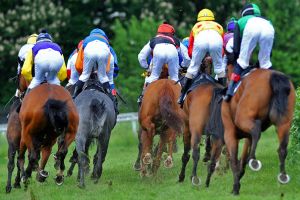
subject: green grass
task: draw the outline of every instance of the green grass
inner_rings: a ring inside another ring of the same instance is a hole
[[[192,163],[192,158],[187,166],[186,179],[184,183],[177,183],[177,178],[180,170],[183,147],[182,142],[179,142],[179,153],[174,155],[174,168],[168,169],[161,166],[156,176],[151,178],[141,178],[138,172],[134,171],[132,167],[137,155],[137,137],[131,131],[131,127],[129,123],[123,123],[117,125],[112,134],[108,152],[104,166],[103,174],[98,184],[94,184],[88,177],[86,180],[86,189],[78,189],[76,180],[77,168],[76,166],[73,176],[65,179],[64,185],[60,186],[56,186],[53,179],[56,173],[53,164],[53,157],[50,158],[46,168],[50,172],[50,176],[45,183],[38,183],[35,179],[35,171],[28,190],[20,189],[13,189],[10,194],[5,194],[5,190],[7,174],[7,145],[5,137],[1,134],[0,139],[0,199],[14,200],[19,199],[52,200],[107,199],[178,199],[253,199],[257,200],[261,199],[265,200],[284,199],[300,199],[300,167],[287,164],[287,170],[291,178],[291,182],[286,185],[280,185],[277,181],[277,177],[279,170],[279,163],[277,153],[277,137],[273,129],[270,130],[263,134],[259,143],[257,153],[257,157],[262,161],[263,167],[261,171],[257,172],[253,172],[247,167],[245,175],[241,182],[241,187],[240,196],[235,197],[230,193],[232,186],[232,174],[230,170],[226,173],[222,175],[213,174],[210,188],[205,188],[203,184],[199,187],[192,186],[189,177],[191,173]],[[201,161],[198,169],[198,173],[203,183],[205,181],[207,168]],[[201,155],[205,151],[202,145],[201,150]],[[69,151],[67,162],[73,148]],[[95,147],[91,152],[95,153]],[[69,163],[67,163],[67,168],[69,167]]]

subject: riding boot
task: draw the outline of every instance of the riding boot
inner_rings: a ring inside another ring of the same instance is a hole
[[[144,87],[143,88],[142,92],[139,96],[137,102],[139,107],[140,107],[142,102],[146,87],[150,84],[149,83],[145,83]]]
[[[241,75],[243,70],[239,64],[237,62],[235,66],[234,65],[234,70],[232,74],[231,75],[230,80],[226,94],[223,99],[227,102],[229,102],[231,98],[234,94],[235,85],[240,79],[240,75]]]
[[[227,83],[227,78],[225,77],[221,78],[218,78],[218,81],[217,82],[223,86],[226,87]]]
[[[106,91],[108,96],[110,97],[114,104],[114,107],[116,114],[119,114],[118,107],[118,103],[117,98],[116,96],[112,94],[112,90],[110,85],[109,82],[104,82],[106,83],[102,83],[102,84]]]
[[[75,99],[82,90],[84,85],[84,82],[80,80],[79,80],[75,83],[75,87],[74,92],[72,98]]]
[[[185,77],[184,76],[183,84],[180,97],[179,98],[177,102],[179,104],[180,104],[181,109],[183,106],[185,96],[187,91],[191,85],[192,83],[192,79]]]

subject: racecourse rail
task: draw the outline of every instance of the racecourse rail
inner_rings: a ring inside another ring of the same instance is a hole
[[[117,122],[131,122],[132,130],[132,131],[135,135],[137,132],[137,126],[138,114],[136,112],[133,112],[129,113],[122,113],[117,116]],[[0,124],[0,133],[6,133],[7,128],[7,124]]]

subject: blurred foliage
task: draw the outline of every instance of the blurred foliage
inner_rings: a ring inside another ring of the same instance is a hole
[[[299,158],[300,154],[300,87],[297,88],[296,94],[297,98],[296,103],[294,115],[294,118],[291,130],[291,137],[290,141],[291,141],[289,148],[289,152],[288,156],[289,160],[293,162],[294,163],[300,164]]]
[[[211,9],[214,13],[217,21],[225,27],[227,20],[233,16],[239,17],[240,10],[246,1],[242,0],[223,1],[223,0],[208,1],[188,0],[184,1],[178,0],[150,0],[146,1],[140,0],[50,0],[46,2],[41,0],[1,0],[0,13],[0,68],[1,72],[0,81],[2,88],[0,92],[0,105],[4,105],[14,93],[15,85],[13,81],[8,81],[8,77],[14,77],[16,73],[17,61],[17,54],[20,48],[26,41],[26,37],[35,32],[39,32],[43,28],[47,29],[57,43],[61,45],[66,59],[80,40],[89,34],[90,30],[96,27],[102,28],[108,35],[119,58],[120,74],[116,81],[117,88],[128,103],[120,107],[122,111],[137,111],[136,100],[142,88],[143,79],[140,75],[142,71],[137,60],[138,53],[151,37],[155,35],[158,24],[165,20],[174,25],[177,35],[182,38],[187,36],[195,22],[199,10],[206,7]],[[300,59],[297,49],[300,45],[300,38],[298,34],[300,30],[300,17],[297,13],[300,5],[298,0],[287,1],[283,3],[279,0],[252,0],[259,5],[264,16],[271,20],[275,28],[276,34],[272,57],[274,68],[288,74],[296,85],[300,85],[300,69],[298,65]]]

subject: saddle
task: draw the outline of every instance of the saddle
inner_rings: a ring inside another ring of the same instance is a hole
[[[186,94],[187,94],[192,91],[199,86],[203,84],[209,83],[216,84],[217,84],[217,81],[211,76],[205,73],[201,73],[201,72],[199,73],[193,78],[192,83],[189,89],[188,89]]]
[[[107,95],[109,94],[109,90],[108,92],[106,88],[104,88],[104,87],[98,80],[90,79],[84,84],[82,91],[87,90],[96,90],[103,93]]]

